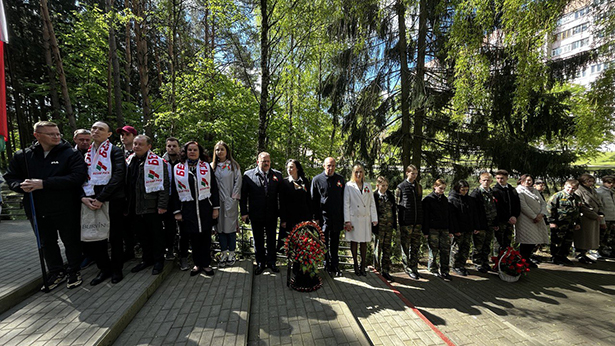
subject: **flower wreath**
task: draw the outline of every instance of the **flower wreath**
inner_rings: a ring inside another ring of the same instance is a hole
[[[288,260],[293,262],[298,263],[300,271],[313,277],[318,273],[319,268],[322,264],[324,260],[326,251],[324,234],[320,227],[315,223],[311,221],[306,221],[296,225],[288,236],[285,242],[285,249]]]
[[[494,271],[499,271],[503,272],[508,275],[513,276],[518,276],[525,273],[530,271],[529,266],[525,259],[521,257],[520,252],[510,247],[501,250],[499,256],[496,257],[492,257],[492,259],[495,264],[493,268]]]

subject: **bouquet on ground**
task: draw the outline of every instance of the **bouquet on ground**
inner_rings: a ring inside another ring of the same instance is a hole
[[[519,251],[515,250],[510,246],[505,249],[501,250],[499,256],[492,258],[494,265],[493,270],[514,277],[518,277],[524,273],[529,272],[529,265],[524,258],[522,258]]]
[[[307,274],[312,278],[318,273],[319,267],[323,264],[326,249],[324,235],[320,227],[315,222],[307,221],[296,225],[290,233],[285,242],[285,249],[288,260],[298,265],[299,269],[302,273]]]

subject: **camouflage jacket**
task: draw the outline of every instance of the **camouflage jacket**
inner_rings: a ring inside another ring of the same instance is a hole
[[[554,223],[558,225],[563,225],[580,224],[580,204],[582,203],[579,197],[574,194],[570,195],[563,191],[559,191],[550,198],[547,207],[549,213],[549,217],[548,219],[550,223]]]

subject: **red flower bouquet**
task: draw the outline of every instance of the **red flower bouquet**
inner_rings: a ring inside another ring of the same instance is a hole
[[[324,260],[326,251],[324,235],[320,227],[314,222],[303,222],[295,226],[288,236],[285,242],[285,249],[288,260],[293,264],[295,275],[290,281],[290,286],[295,289],[301,291],[312,291],[320,288],[322,284],[322,280],[317,276],[319,269]]]
[[[529,264],[521,257],[520,253],[509,246],[505,250],[501,250],[499,257],[493,257],[492,259],[495,264],[493,270],[498,272],[501,279],[508,282],[514,282],[518,280],[522,274],[529,272]]]

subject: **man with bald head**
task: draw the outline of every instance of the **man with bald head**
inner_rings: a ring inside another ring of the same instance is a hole
[[[271,161],[270,154],[266,152],[262,152],[258,155],[257,162],[257,167],[247,171],[244,174],[242,184],[240,205],[242,222],[251,222],[254,239],[257,265],[254,272],[255,276],[264,272],[266,260],[266,266],[270,267],[273,272],[280,272],[276,265],[276,230],[278,217],[280,217],[280,205],[284,202],[280,200],[283,178],[280,172],[271,168]],[[266,233],[267,250],[265,254],[265,235]]]
[[[343,177],[335,172],[336,166],[336,160],[330,156],[324,160],[324,171],[313,178],[311,190],[314,214],[314,219],[321,225],[324,232],[328,251],[326,255],[326,269],[331,276],[343,276],[339,268],[339,253],[340,232],[344,227],[343,201],[345,181]]]
[[[98,275],[89,283],[93,286],[98,285],[111,277],[111,282],[115,284],[123,280],[123,259],[124,255],[123,242],[124,227],[122,223],[123,219],[125,175],[126,169],[124,155],[122,149],[112,144],[109,139],[113,133],[109,124],[102,121],[97,121],[91,127],[92,144],[85,156],[85,161],[88,167],[88,181],[83,187],[84,194],[81,200],[86,207],[92,210],[102,209],[104,203],[108,205],[110,223],[109,236],[109,242],[111,246],[111,257],[108,255],[108,240],[91,241],[85,244],[87,254],[93,257],[99,270]]]

